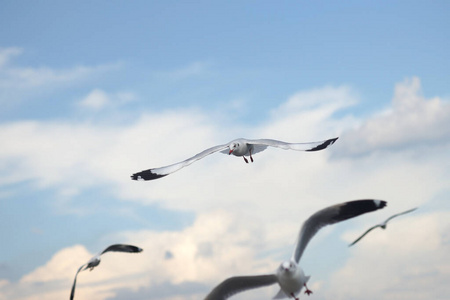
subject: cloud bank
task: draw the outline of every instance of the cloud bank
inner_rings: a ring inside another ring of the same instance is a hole
[[[76,299],[124,299],[127,295],[142,299],[200,299],[219,282],[232,275],[259,274],[273,272],[281,260],[288,258],[301,223],[311,214],[324,207],[338,202],[371,197],[388,200],[388,208],[377,214],[370,214],[349,223],[352,227],[337,225],[320,233],[305,252],[303,264],[307,273],[312,275],[311,286],[318,299],[344,298],[359,299],[370,291],[374,299],[443,299],[442,295],[448,295],[445,282],[449,280],[449,266],[442,262],[450,261],[448,246],[449,211],[436,212],[430,203],[443,203],[448,194],[450,150],[449,134],[450,112],[448,100],[440,98],[428,99],[422,95],[419,78],[412,78],[396,85],[391,106],[364,119],[347,112],[358,102],[358,95],[349,87],[327,87],[295,94],[272,112],[271,117],[263,123],[253,127],[238,123],[226,129],[215,116],[200,110],[179,110],[160,112],[144,112],[133,122],[117,125],[68,121],[21,121],[0,125],[0,139],[12,141],[0,149],[0,184],[7,186],[30,180],[33,189],[48,189],[60,194],[67,190],[78,191],[101,186],[124,202],[131,201],[147,205],[158,203],[166,208],[190,211],[196,214],[195,222],[186,228],[173,231],[157,231],[145,228],[140,231],[115,233],[111,238],[137,245],[145,249],[139,256],[107,255],[97,270],[80,274]],[[294,142],[320,140],[340,135],[337,143],[325,151],[310,153],[269,149],[256,155],[254,164],[245,164],[241,159],[220,154],[211,155],[178,172],[153,182],[133,182],[128,177],[134,172],[183,160],[209,147],[239,137],[244,133],[249,138],[273,138]],[[0,299],[60,299],[68,296],[75,271],[91,254],[80,244],[59,251],[44,265],[23,276],[19,282],[0,281]],[[359,232],[392,214],[416,206],[420,207],[418,213],[396,221],[385,231],[378,232],[353,249],[345,248],[351,232]],[[329,260],[338,252],[342,261],[338,268],[329,270],[324,274],[314,272],[314,261]],[[340,245],[327,248],[329,257],[320,256],[318,250],[339,230],[345,230]],[[237,295],[236,299],[271,298],[277,291],[275,287]]]

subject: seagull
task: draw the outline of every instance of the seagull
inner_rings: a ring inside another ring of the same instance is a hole
[[[305,275],[299,264],[301,257],[308,243],[317,232],[324,226],[336,223],[370,212],[380,209],[386,206],[386,201],[370,199],[365,199],[346,202],[328,207],[320,210],[311,216],[304,222],[297,239],[297,244],[290,260],[282,263],[274,274],[251,276],[244,276],[232,277],[225,280],[217,286],[206,296],[205,300],[224,300],[236,294],[249,289],[253,289],[278,283],[280,290],[272,299],[292,298],[298,300],[298,295],[304,286],[306,294],[310,295],[312,292],[306,285],[310,277]]]
[[[338,137],[318,142],[300,143],[288,143],[281,141],[269,139],[260,139],[252,140],[241,138],[232,141],[226,144],[215,146],[207,149],[188,159],[174,164],[162,167],[145,170],[134,174],[130,177],[134,180],[145,181],[152,180],[166,176],[179,170],[206,156],[219,151],[229,155],[242,156],[245,162],[248,163],[247,155],[253,163],[253,154],[263,151],[269,146],[281,148],[286,150],[307,151],[317,151],[322,150],[333,144],[338,138]]]
[[[376,225],[370,228],[366,231],[358,238],[352,243],[349,246],[349,247],[355,244],[371,231],[376,228],[379,227],[383,229],[386,229],[387,223],[392,219],[396,217],[404,214],[409,213],[417,209],[417,207],[412,209],[411,209],[394,215],[385,220],[384,222]]]
[[[87,269],[91,271],[97,266],[100,264],[100,256],[105,253],[108,252],[119,252],[138,253],[143,251],[144,250],[140,248],[132,245],[120,244],[113,244],[108,247],[104,250],[90,259],[87,263],[82,265],[77,271],[74,280],[73,285],[71,291],[70,300],[73,300],[74,296],[77,277],[78,273]]]

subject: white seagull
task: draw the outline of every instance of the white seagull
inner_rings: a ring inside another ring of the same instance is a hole
[[[290,260],[281,263],[275,274],[262,275],[256,276],[248,276],[232,277],[225,280],[216,287],[206,296],[205,300],[224,300],[235,294],[246,290],[274,284],[278,283],[280,290],[274,299],[279,299],[287,297],[298,300],[297,296],[305,286],[305,293],[310,295],[312,292],[306,285],[310,277],[305,275],[299,264],[302,255],[308,243],[312,238],[322,227],[349,219],[365,213],[371,212],[385,207],[387,203],[381,200],[367,199],[365,200],[357,200],[334,205],[321,210],[314,214],[305,221],[299,233],[296,247]]]
[[[227,144],[220,145],[209,148],[186,160],[167,166],[145,170],[134,174],[130,177],[134,180],[152,180],[163,177],[179,170],[206,156],[219,151],[226,154],[232,154],[236,156],[242,156],[247,164],[249,160],[244,156],[248,156],[253,163],[253,154],[263,151],[269,146],[281,148],[286,150],[307,151],[317,151],[322,150],[333,144],[338,138],[335,138],[317,142],[301,143],[288,143],[276,140],[268,139],[261,139],[251,140],[242,138],[234,140]]]
[[[85,264],[84,264],[77,270],[72,287],[71,291],[70,300],[73,300],[74,296],[77,277],[78,273],[87,269],[91,271],[97,266],[100,264],[100,256],[105,253],[108,252],[119,252],[138,253],[143,251],[144,250],[140,248],[132,245],[120,244],[115,244],[108,247],[104,250],[93,257]]]
[[[409,213],[417,209],[417,207],[412,209],[411,209],[394,215],[385,220],[384,222],[371,227],[367,230],[358,238],[352,243],[349,246],[349,247],[355,244],[371,231],[374,229],[379,227],[383,229],[386,229],[387,223],[392,219],[396,217],[404,214]]]

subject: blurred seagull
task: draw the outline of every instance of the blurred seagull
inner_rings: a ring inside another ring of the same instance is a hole
[[[379,224],[376,225],[370,228],[366,231],[358,238],[352,243],[349,246],[349,247],[355,244],[371,231],[374,229],[379,227],[383,229],[386,229],[387,223],[392,219],[396,217],[404,214],[409,213],[417,209],[418,208],[415,208],[408,210],[394,215],[385,220],[383,223]]]
[[[188,159],[178,163],[158,168],[149,169],[136,173],[130,177],[134,180],[152,180],[163,177],[179,170],[206,156],[219,151],[226,154],[232,154],[236,156],[242,156],[245,162],[248,163],[248,159],[244,156],[248,156],[253,163],[253,159],[252,155],[265,150],[268,146],[281,148],[286,150],[307,151],[317,151],[322,150],[333,144],[338,138],[335,138],[317,142],[301,143],[290,143],[269,139],[262,139],[250,140],[242,138],[234,140],[227,144],[220,145],[207,149]]]
[[[278,283],[280,287],[280,291],[275,295],[274,299],[279,299],[287,297],[298,300],[297,296],[305,286],[305,293],[309,295],[313,292],[306,285],[310,277],[305,275],[299,264],[302,255],[308,243],[312,238],[322,227],[349,219],[365,213],[371,212],[385,207],[387,203],[381,200],[366,199],[368,200],[357,200],[334,205],[321,210],[314,214],[305,221],[299,233],[296,247],[290,260],[281,263],[275,274],[262,275],[256,276],[246,276],[232,277],[225,280],[216,287],[206,296],[205,300],[224,300],[238,293],[248,290]]]
[[[70,300],[73,300],[74,296],[77,277],[78,273],[87,269],[91,271],[97,266],[100,264],[100,256],[105,253],[108,252],[119,252],[138,253],[143,251],[144,250],[140,248],[132,245],[120,244],[115,244],[108,247],[104,250],[90,259],[87,263],[82,265],[78,270],[76,273],[71,291]]]

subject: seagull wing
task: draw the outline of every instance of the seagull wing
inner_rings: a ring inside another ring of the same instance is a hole
[[[231,277],[225,280],[217,286],[208,294],[204,300],[224,300],[238,293],[242,292],[246,290],[253,289],[269,285],[275,284],[277,281],[276,275],[272,274],[270,275],[248,276]]]
[[[77,270],[74,280],[72,287],[70,296],[70,300],[73,300],[75,292],[75,289],[77,277],[78,273],[82,270],[82,268],[86,266],[86,264],[83,265]]]
[[[75,292],[75,289],[77,277],[79,272],[87,269],[97,267],[100,262],[100,255],[101,255],[107,252],[120,252],[137,253],[142,251],[144,250],[140,248],[132,245],[122,244],[113,244],[108,247],[100,253],[90,259],[88,263],[84,264],[77,270],[72,287],[71,291],[70,300],[73,300]]]
[[[142,251],[144,250],[140,248],[132,245],[120,244],[114,244],[112,245],[111,245],[101,252],[101,254],[112,251],[113,252],[120,252],[137,253]]]
[[[362,235],[349,245],[349,247],[355,244],[371,231],[376,228],[381,227],[381,225],[376,225],[374,226],[373,226],[364,232]]]
[[[247,140],[247,143],[253,145],[253,150],[252,154],[262,151],[269,146],[281,148],[286,150],[307,151],[317,151],[322,150],[333,144],[338,138],[338,137],[335,138],[317,142],[299,143],[288,143],[281,141],[269,139],[265,139]]]
[[[152,180],[166,176],[179,170],[206,156],[221,150],[227,149],[228,145],[224,144],[225,145],[220,145],[207,149],[188,159],[174,164],[162,167],[145,170],[134,174],[130,177],[134,180]]]
[[[386,220],[384,223],[385,224],[388,222],[392,219],[396,217],[404,214],[409,213],[417,209],[417,207],[400,213],[395,214],[387,219]]]
[[[304,222],[299,234],[297,244],[292,258],[298,263],[307,245],[312,238],[322,227],[339,222],[370,212],[380,209],[386,206],[386,202],[385,201],[370,199],[358,200],[346,202],[328,207],[317,212],[310,217]]]

